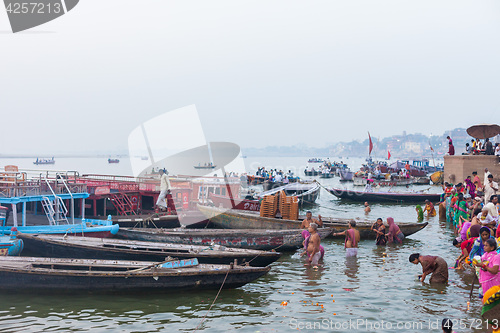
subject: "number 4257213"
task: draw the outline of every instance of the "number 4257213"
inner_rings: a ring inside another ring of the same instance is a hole
[[[28,3],[9,3],[6,8],[8,13],[21,14],[48,14],[53,13],[57,14],[61,13],[62,9],[60,3],[41,3],[32,2]]]

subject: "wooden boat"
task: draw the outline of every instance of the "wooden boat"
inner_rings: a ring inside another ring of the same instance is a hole
[[[195,169],[215,169],[216,167],[216,165],[210,164],[208,165],[202,165],[194,166]]]
[[[133,229],[121,228],[116,237],[124,239],[170,243],[200,245],[206,246],[212,244],[216,244],[233,248],[252,249],[266,251],[274,250],[279,251],[285,251],[294,250],[302,246],[303,239],[300,230],[232,229],[172,229],[168,230],[158,229],[149,229],[139,228]],[[319,234],[323,238],[328,236],[329,230],[321,229]]]
[[[272,195],[279,192],[284,191],[287,196],[297,196],[299,199],[301,204],[311,204],[315,202],[319,197],[321,186],[316,182],[297,182],[299,183],[294,183],[275,188],[271,190],[262,192],[258,194],[258,198],[262,198],[268,195]]]
[[[429,185],[430,183],[430,178],[428,177],[414,177],[413,180],[413,184],[416,185]]]
[[[33,162],[33,164],[38,165],[48,165],[55,164],[55,160],[53,156],[51,159],[41,159],[37,158],[36,161]]]
[[[306,176],[316,176],[320,174],[320,171],[318,170],[305,170],[304,172]]]
[[[430,180],[435,184],[442,184],[444,179],[444,172],[442,171],[436,171],[430,176]]]
[[[74,200],[80,200],[84,205],[84,200],[89,197],[89,193],[83,191],[84,186],[80,184],[68,184],[65,179],[57,172],[53,178],[45,178],[27,181],[28,185],[14,183],[0,184],[0,192],[9,194],[5,196],[0,196],[0,204],[11,205],[13,225],[7,225],[5,217],[0,217],[0,234],[11,235],[11,227],[16,227],[20,233],[43,234],[75,234],[96,237],[110,237],[118,231],[119,225],[114,225],[110,219],[106,220],[99,220],[74,217]],[[28,215],[26,211],[26,203],[34,203],[41,204],[46,216],[38,215]],[[17,204],[23,204],[22,215],[22,221],[18,224]],[[66,192],[55,194],[64,188]],[[67,208],[65,202],[70,202],[70,207]],[[74,189],[73,193],[69,190]]]
[[[351,170],[344,169],[339,171],[340,176],[340,180],[343,181],[353,181],[354,176],[354,172],[350,171]]]
[[[254,211],[260,211],[260,200],[238,199],[234,199],[231,201],[230,197],[210,193],[209,197],[210,199],[216,207],[232,208],[241,210]]]
[[[283,182],[279,182],[268,180],[267,180],[262,183],[264,192],[265,191],[268,191],[273,189],[276,188],[281,187],[285,184]]]
[[[404,178],[402,179],[373,179],[372,186],[390,186],[388,187],[397,186],[405,186],[412,185],[413,183],[413,179],[409,178],[408,179]],[[368,179],[363,177],[354,177],[353,180],[353,185],[356,186],[366,186],[368,182]]]
[[[326,173],[322,173],[320,174],[320,178],[332,178],[334,177],[334,173],[328,172]]]
[[[20,255],[23,249],[24,244],[22,240],[17,238],[17,229],[12,228],[10,237],[0,234],[0,256],[15,256]],[[2,211],[0,208],[0,215]],[[1,209],[5,207],[0,207]]]
[[[109,239],[87,238],[76,236],[32,235],[21,234],[17,236],[24,241],[26,252],[39,256],[48,257],[95,259],[137,260],[146,261],[161,261],[168,257],[179,259],[187,259],[197,257],[200,263],[215,264],[229,264],[236,261],[241,264],[249,262],[251,266],[266,266],[280,258],[281,254],[277,252],[269,252],[247,249],[228,248],[217,245],[198,246],[194,245],[175,244],[117,239]]]
[[[94,292],[102,293],[131,292],[150,292],[177,291],[183,289],[218,289],[222,286],[226,288],[234,288],[242,286],[264,275],[269,271],[271,267],[252,267],[233,265],[196,264],[196,260],[191,260],[193,266],[181,267],[174,262],[156,263],[137,261],[49,258],[26,257],[0,257],[0,290],[21,293],[55,293]]]
[[[431,202],[435,202],[439,201],[440,194],[427,193],[407,192],[371,192],[357,191],[345,189],[331,188],[327,188],[327,191],[332,194],[341,199],[349,199],[347,200],[366,202],[364,201],[373,202],[388,202],[392,203],[413,202],[423,202],[426,200],[430,200]]]
[[[198,205],[198,209],[207,216],[216,227],[235,229],[249,228],[258,229],[300,229],[301,221],[261,217],[256,213],[232,210],[226,210],[205,206]],[[345,231],[348,227],[348,222],[353,219],[344,219],[328,217],[322,218],[325,229],[332,229],[333,233]],[[355,219],[356,223],[356,227],[359,231],[362,239],[375,239],[375,233],[370,229],[375,221],[370,221]],[[427,222],[423,223],[397,223],[402,232],[407,236],[415,233],[427,226]],[[306,218],[303,215],[300,219]],[[320,227],[319,231],[323,230]]]
[[[265,177],[259,176],[247,175],[247,180],[249,185],[258,185],[263,183],[266,179]]]
[[[114,163],[118,163],[121,161],[118,159],[113,159],[109,158],[108,161],[108,163],[112,164]]]

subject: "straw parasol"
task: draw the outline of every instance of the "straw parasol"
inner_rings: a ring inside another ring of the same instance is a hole
[[[484,139],[493,137],[499,134],[500,134],[500,126],[495,124],[478,124],[480,125],[475,125],[470,127],[467,129],[467,133],[471,136],[478,139]]]

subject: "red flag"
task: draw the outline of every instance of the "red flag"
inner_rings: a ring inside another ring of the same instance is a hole
[[[388,152],[388,160],[390,160],[391,156],[391,154],[389,150]]]
[[[373,149],[373,145],[371,137],[368,131],[369,141],[369,154],[370,156]]]
[[[434,151],[433,147],[431,145],[430,147],[431,151]]]

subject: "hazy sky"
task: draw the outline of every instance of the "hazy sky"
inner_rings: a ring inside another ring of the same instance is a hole
[[[500,1],[351,1],[268,1],[178,1],[82,0],[71,12],[53,21],[23,33],[11,34],[5,10],[0,10],[0,60],[1,153],[16,153],[64,151],[84,152],[126,149],[129,132],[141,123],[170,110],[192,104],[196,105],[208,140],[235,142],[245,148],[303,143],[320,147],[332,142],[366,138],[367,131],[378,138],[404,131],[441,134],[444,130],[484,122],[499,122],[500,60]]]

